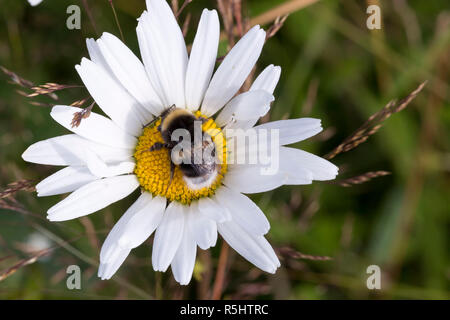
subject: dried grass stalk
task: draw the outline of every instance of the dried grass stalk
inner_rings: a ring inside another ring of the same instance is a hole
[[[51,249],[46,249],[38,252],[33,255],[29,258],[23,259],[21,260],[17,263],[0,274],[0,282],[4,280],[15,273],[21,268],[34,263],[41,257],[46,255],[53,249],[49,248]]]
[[[392,174],[391,173],[387,171],[371,171],[373,172],[368,172],[357,176],[342,180],[332,181],[328,182],[331,184],[335,184],[344,187],[350,187],[354,185],[362,184],[376,178],[388,175]]]
[[[291,248],[287,247],[277,248],[278,253],[282,256],[282,257],[294,259],[300,259],[316,261],[328,261],[333,259],[332,257],[326,256],[318,256],[306,254],[297,251]]]
[[[320,0],[289,0],[291,1],[286,1],[279,5],[265,12],[258,16],[251,19],[250,23],[252,26],[257,24],[264,25],[273,21],[278,17],[281,16],[292,13],[307,7],[319,1]]]
[[[82,107],[89,99],[90,98],[85,98],[81,100],[78,100],[72,103],[70,106],[77,107]]]
[[[189,4],[194,0],[185,0],[183,4],[180,9],[174,12],[176,17],[177,19],[186,7]],[[173,7],[174,9],[174,6]]]
[[[278,16],[275,20],[271,27],[270,26],[266,33],[266,40],[270,39],[272,37],[283,27],[284,23],[288,17],[289,15],[287,14],[283,16]]]
[[[10,83],[13,84],[18,85],[23,88],[32,89],[34,88],[34,83],[19,76],[15,73],[13,71],[9,70],[2,66],[0,66],[0,70],[2,70],[10,79]],[[57,95],[51,92],[49,93],[45,93],[54,100],[58,99]],[[24,96],[29,97],[29,94],[19,90],[18,93]]]
[[[398,102],[394,101],[390,101],[385,107],[373,115],[358,129],[333,150],[324,156],[327,160],[333,159],[337,155],[341,153],[346,152],[355,148],[367,140],[372,135],[376,133],[381,127],[383,122],[389,118],[392,115],[405,109],[408,105],[418,94],[422,90],[426,83],[426,80],[417,87],[413,92],[403,99]]]
[[[14,201],[12,201],[10,200],[14,198],[8,198],[9,202],[4,199],[0,199],[0,209],[1,209],[9,210],[21,213],[27,214],[26,210],[24,209]]]
[[[38,102],[34,101],[29,101],[29,105],[30,104],[34,106],[49,108],[50,106],[50,108],[54,106],[53,104],[45,103]]]
[[[186,16],[186,17],[183,23],[182,32],[184,37],[186,37],[187,33],[188,33],[191,19],[191,13],[188,13]]]
[[[89,117],[91,113],[93,107],[95,103],[94,101],[91,105],[81,111],[77,112],[74,113],[74,116],[72,120],[71,125],[72,128],[77,127],[81,124],[82,119],[85,119]]]
[[[10,70],[9,70],[2,66],[0,66],[0,68],[3,72],[5,74],[10,78],[10,83],[18,85],[24,88],[31,88],[34,84],[30,81],[23,78],[19,76],[15,73]]]
[[[0,199],[4,199],[5,198],[10,197],[19,191],[25,191],[30,192],[35,191],[35,187],[33,181],[23,179],[25,180],[20,180],[9,184],[8,183],[7,188],[0,192]]]
[[[225,32],[227,36],[228,42],[229,47],[232,47],[234,44],[234,29],[233,4],[233,0],[217,0],[217,2],[218,10],[222,18],[223,25]]]
[[[242,0],[232,0],[232,6],[233,14],[235,18],[237,34],[241,37],[244,35],[244,29],[242,13]]]
[[[57,91],[69,88],[73,88],[82,87],[78,85],[62,85],[55,83],[46,83],[46,84],[38,86],[31,87],[31,88],[34,92],[32,93],[27,95],[27,97],[34,97],[40,95],[48,95],[53,93]]]

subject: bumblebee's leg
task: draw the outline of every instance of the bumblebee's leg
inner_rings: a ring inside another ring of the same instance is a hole
[[[172,146],[173,145],[169,143],[165,143],[157,142],[151,146],[149,150],[150,151],[161,150],[162,148],[166,148],[170,149]]]
[[[149,149],[145,150],[144,150],[140,153],[151,151],[149,152],[154,151],[161,150],[163,148],[170,148],[171,146],[171,144],[167,143],[156,142],[156,143],[152,145]]]
[[[164,146],[164,144],[160,142],[157,142],[151,146],[149,150],[150,151],[161,150]]]

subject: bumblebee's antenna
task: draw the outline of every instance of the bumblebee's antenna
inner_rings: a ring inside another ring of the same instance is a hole
[[[146,128],[150,126],[156,122],[157,120],[161,118],[162,119],[166,117],[168,113],[169,113],[175,109],[176,107],[176,105],[174,104],[167,109],[162,112],[160,116],[156,117],[153,119],[147,124],[142,127],[145,128]]]
[[[154,124],[159,118],[160,117],[155,117],[155,118],[150,121],[150,122],[143,126],[143,128],[146,128]]]

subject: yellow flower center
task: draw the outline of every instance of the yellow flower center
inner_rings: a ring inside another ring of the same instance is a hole
[[[194,200],[213,195],[220,184],[227,169],[226,159],[227,155],[226,146],[226,141],[223,132],[216,124],[213,119],[209,119],[202,124],[202,131],[210,135],[214,143],[219,167],[217,176],[210,186],[195,190],[189,188],[183,178],[183,173],[180,168],[176,165],[174,172],[172,181],[170,182],[171,167],[170,163],[171,161],[170,154],[166,148],[150,151],[150,148],[157,142],[164,143],[161,132],[157,129],[161,122],[160,118],[151,126],[144,128],[142,135],[138,139],[138,143],[134,155],[136,164],[134,172],[139,180],[142,189],[149,192],[154,196],[163,196],[172,201],[177,201],[185,204],[189,204]],[[198,117],[203,115],[198,111],[194,114]]]

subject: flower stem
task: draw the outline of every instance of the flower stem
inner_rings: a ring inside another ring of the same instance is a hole
[[[118,18],[113,2],[113,0],[109,0],[110,5],[112,9],[116,24],[117,24],[121,37],[122,41],[125,42],[124,39],[123,33],[119,22]]]
[[[82,0],[83,5],[85,10],[87,14],[91,24],[95,32],[97,37],[99,36],[99,35],[96,24],[94,19],[90,8],[88,4],[87,0]]]
[[[221,298],[223,289],[224,287],[225,275],[227,264],[229,249],[229,247],[225,241],[223,241],[219,258],[218,266],[214,283],[213,288],[212,296],[211,299],[214,300],[218,300]]]

